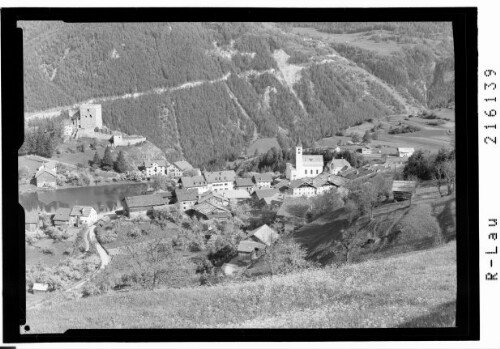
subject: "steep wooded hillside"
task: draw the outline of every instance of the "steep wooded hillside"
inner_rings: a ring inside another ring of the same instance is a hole
[[[173,158],[184,157],[196,166],[219,167],[227,160],[233,160],[257,137],[284,137],[294,141],[300,136],[305,146],[363,120],[430,107],[444,106],[454,100],[453,50],[450,45],[451,25],[414,26],[410,23],[399,23],[387,27],[371,26],[320,26],[312,24],[234,23],[103,23],[21,22],[24,33],[25,75],[25,106],[28,118],[44,112],[64,110],[84,102],[103,103],[103,122],[109,127],[133,134],[142,134]],[[358,36],[346,44],[334,40],[339,35],[359,35],[378,50],[359,46]],[[398,50],[387,54],[378,51],[386,44]],[[295,29],[309,29],[324,36],[319,37],[305,32],[296,33]]]

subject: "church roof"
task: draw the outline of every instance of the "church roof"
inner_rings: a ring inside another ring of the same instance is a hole
[[[303,166],[319,166],[323,167],[324,163],[323,159],[323,155],[304,155],[303,154],[302,159]]]

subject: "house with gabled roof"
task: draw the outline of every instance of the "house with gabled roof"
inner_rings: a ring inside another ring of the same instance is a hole
[[[346,179],[339,176],[328,174],[330,173],[323,173],[312,179],[311,183],[316,189],[316,196],[330,190],[341,187],[345,187],[347,183]]]
[[[316,188],[312,183],[312,179],[308,178],[303,178],[301,179],[292,180],[288,186],[288,188],[285,192],[290,195],[294,197],[298,197],[303,196],[310,197],[316,195]]]
[[[265,198],[266,197],[270,197],[275,195],[279,193],[279,190],[274,188],[270,188],[272,189],[261,189],[255,190],[253,194],[251,195],[254,197],[258,200],[261,200]]]
[[[36,186],[39,187],[57,188],[57,175],[55,170],[48,169],[45,167],[41,167],[37,172],[34,177],[35,177]]]
[[[392,189],[394,200],[398,201],[405,200],[411,200],[413,194],[415,193],[416,189],[416,182],[414,181],[398,181],[394,180],[392,185]]]
[[[72,208],[70,215],[74,220],[77,227],[84,225],[90,226],[91,225],[97,220],[97,213],[96,211],[93,207],[89,206],[85,206],[77,205]]]
[[[121,201],[123,208],[124,214],[129,217],[133,218],[147,215],[148,212],[152,210],[156,207],[162,206],[166,204],[166,200],[162,196],[155,194],[148,195],[144,195],[130,196],[124,197]]]
[[[258,189],[262,189],[271,188],[271,184],[273,180],[273,175],[268,173],[263,173],[261,174],[257,174],[253,176],[253,180],[255,184]]]
[[[181,173],[180,177],[181,176],[182,176],[185,171],[193,170],[193,166],[187,161],[185,160],[181,160],[173,163],[174,167],[175,165]]]
[[[255,184],[251,178],[241,178],[239,177],[235,179],[235,189],[241,189],[246,190],[249,194],[253,193],[253,192],[255,188]]]
[[[216,191],[233,190],[234,188],[234,183],[236,178],[236,174],[234,170],[230,170],[228,171],[218,171],[214,172],[204,171],[203,174],[205,179],[208,184],[208,190]]]
[[[204,193],[199,196],[198,203],[201,203],[207,201],[213,204],[220,206],[228,206],[230,202],[229,198],[224,197],[221,192],[220,194],[215,192],[209,191]]]
[[[198,199],[198,194],[196,190],[188,189],[176,189],[175,192],[176,197],[179,204],[179,206],[182,211],[186,211],[192,208],[196,203]]]
[[[145,173],[148,178],[152,176],[159,175],[165,175],[168,173],[166,172],[167,162],[164,160],[148,160],[143,163]]]
[[[191,209],[194,215],[199,219],[203,219],[207,220],[209,219],[222,220],[226,220],[232,218],[231,212],[227,209],[221,206],[215,205],[207,201],[194,205]]]
[[[347,160],[343,159],[332,159],[331,161],[327,163],[328,172],[331,174],[335,175],[344,170],[351,168],[350,164]]]
[[[180,189],[185,189],[194,190],[200,195],[208,191],[209,190],[209,186],[204,176],[199,176],[187,177],[183,176],[178,181]]]
[[[75,217],[70,215],[71,213],[71,208],[66,208],[60,207],[62,208],[58,208],[55,214],[52,218],[53,224],[56,226],[74,226],[75,222]]]
[[[249,233],[249,237],[247,240],[251,239],[252,240],[263,244],[267,246],[269,246],[279,239],[279,234],[273,229],[266,224],[264,224]]]
[[[256,241],[250,240],[244,240],[239,242],[237,249],[238,253],[238,257],[242,260],[254,260],[260,257],[265,251],[267,246],[264,244]]]
[[[219,192],[221,196],[229,200],[231,203],[235,204],[244,202],[251,199],[251,197],[247,190],[241,189],[236,189],[234,190],[228,190]]]

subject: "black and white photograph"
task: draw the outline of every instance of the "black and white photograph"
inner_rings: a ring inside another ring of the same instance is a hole
[[[393,9],[390,15],[382,9],[278,8],[201,8],[115,9],[82,8],[2,10],[2,104],[4,329],[9,342],[163,342],[294,341],[470,340],[479,338],[479,297],[476,256],[479,245],[477,222],[477,115],[472,114],[476,97],[477,37],[474,8],[456,9]],[[489,98],[495,103],[497,69],[493,66],[478,70]],[[488,107],[487,122],[485,144],[496,144],[495,110]],[[496,255],[488,252],[491,268],[481,267],[481,279],[495,285]],[[490,229],[495,235],[496,219],[489,216]],[[11,47],[10,67],[3,59]],[[17,233],[5,234],[18,223]]]

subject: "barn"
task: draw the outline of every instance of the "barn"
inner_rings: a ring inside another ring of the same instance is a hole
[[[393,181],[392,189],[394,200],[398,201],[407,200],[411,200],[413,194],[414,194],[416,187],[416,182],[412,181]]]

